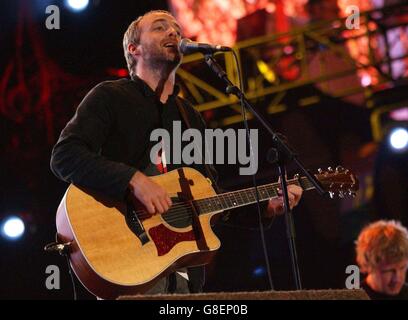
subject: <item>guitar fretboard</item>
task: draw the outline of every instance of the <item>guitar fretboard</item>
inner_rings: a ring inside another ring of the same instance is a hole
[[[211,197],[194,201],[195,207],[199,212],[200,214],[204,214],[224,210],[235,208],[251,204],[256,202],[256,193],[255,188],[248,188],[246,189],[224,193]],[[280,187],[280,183],[272,183],[257,187],[260,201],[264,201],[278,197],[278,188]],[[297,179],[286,180],[288,185],[298,185],[305,191],[314,189],[314,187],[310,181],[305,177]]]

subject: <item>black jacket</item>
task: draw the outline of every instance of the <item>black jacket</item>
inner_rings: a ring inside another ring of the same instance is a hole
[[[151,88],[138,77],[133,80],[125,79],[100,83],[90,91],[80,104],[74,116],[65,127],[52,151],[51,162],[51,170],[58,177],[66,182],[97,191],[115,200],[124,200],[128,190],[128,184],[131,178],[137,170],[144,172],[151,164],[149,155],[151,147],[158,142],[150,142],[150,133],[157,128],[164,128],[172,132],[173,121],[181,121],[183,130],[187,129],[178,110],[176,102],[178,91],[177,87],[165,105],[160,102]],[[181,100],[190,121],[191,127],[198,129],[203,133],[205,129],[205,124],[199,113],[185,100]],[[193,291],[200,291],[203,285],[204,277],[202,268],[193,268],[189,271]],[[206,168],[202,165],[192,165],[196,169],[206,176]],[[185,165],[174,165],[170,163],[167,168],[171,170]],[[212,166],[209,166],[215,178],[216,174]]]

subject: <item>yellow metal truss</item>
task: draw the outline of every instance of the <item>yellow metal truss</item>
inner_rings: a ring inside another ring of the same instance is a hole
[[[286,33],[266,35],[237,43],[233,48],[237,56],[244,83],[243,91],[249,100],[253,102],[261,100],[266,101],[266,112],[271,113],[284,112],[288,107],[282,101],[289,90],[310,84],[323,84],[327,81],[354,74],[360,69],[374,69],[378,74],[378,83],[374,86],[368,86],[364,87],[360,85],[345,90],[332,92],[333,97],[341,98],[358,93],[363,93],[367,99],[366,107],[370,108],[370,98],[373,92],[385,84],[393,81],[391,68],[384,68],[385,64],[390,66],[393,60],[406,58],[407,55],[391,59],[387,52],[383,58],[377,58],[371,40],[367,41],[368,51],[366,59],[367,63],[362,63],[352,58],[344,44],[336,41],[340,38],[333,35],[346,31],[346,18],[329,21],[324,21],[295,29]],[[216,113],[212,125],[217,126],[226,126],[243,121],[237,99],[224,93],[224,87],[216,84],[216,75],[209,80],[202,80],[203,71],[208,72],[201,54],[194,54],[185,57],[177,75],[182,80],[184,92],[195,105],[198,111],[203,112],[211,110]],[[384,36],[384,25],[380,28],[374,18],[379,12],[384,17],[395,14],[395,10],[408,12],[408,5],[399,5],[360,13],[360,28],[364,31],[346,39],[350,40],[361,38],[371,39]],[[333,72],[330,65],[321,62],[322,72],[318,75],[310,74],[308,66],[310,56],[316,48],[323,48],[333,54],[337,55],[349,67],[339,72]],[[223,65],[229,78],[235,85],[239,85],[239,77],[232,53],[216,54],[217,60]],[[276,70],[278,65],[283,59],[291,60],[299,71],[298,77],[287,82]],[[388,106],[374,112],[371,120],[375,138],[381,137],[381,126],[378,121],[380,110],[389,110]],[[298,102],[299,108],[312,105],[320,100],[319,96],[302,97]],[[263,57],[263,53],[268,50],[274,55],[266,61]],[[253,67],[248,72],[248,66]],[[253,115],[249,114],[248,119]]]

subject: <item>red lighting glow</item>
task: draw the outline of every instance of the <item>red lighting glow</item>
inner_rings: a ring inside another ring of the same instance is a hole
[[[184,36],[202,42],[218,43],[231,46],[235,44],[237,37],[237,26],[238,20],[257,11],[262,9],[271,14],[275,14],[277,22],[275,28],[289,25],[289,17],[298,20],[305,20],[306,16],[304,6],[307,0],[293,0],[289,1],[277,0],[274,1],[266,0],[203,0],[199,1],[193,0],[168,0],[172,13],[174,14],[184,30]]]

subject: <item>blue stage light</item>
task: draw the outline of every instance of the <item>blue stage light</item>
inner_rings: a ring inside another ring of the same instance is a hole
[[[67,0],[66,3],[69,8],[74,11],[81,11],[85,9],[89,4],[89,0]]]
[[[20,238],[24,233],[25,229],[25,227],[24,223],[22,219],[18,217],[8,217],[4,222],[2,226],[2,236],[6,238],[12,240]]]
[[[266,271],[264,267],[258,267],[253,270],[253,276],[256,277],[263,277],[266,273]]]

